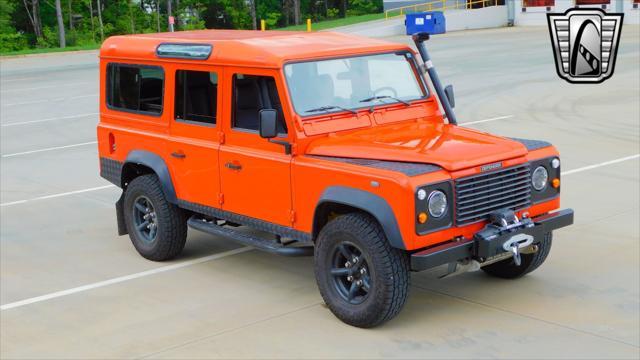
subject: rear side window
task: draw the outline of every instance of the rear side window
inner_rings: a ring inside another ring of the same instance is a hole
[[[146,113],[154,115],[158,115],[162,113],[163,105],[164,71],[161,67],[122,64],[109,64],[107,70],[107,104],[112,108],[128,111]]]
[[[218,83],[218,78],[217,73],[211,72],[198,71],[178,70],[176,74],[175,103],[175,119],[184,121],[215,125],[216,123]]]

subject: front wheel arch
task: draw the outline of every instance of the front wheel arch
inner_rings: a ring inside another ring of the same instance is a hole
[[[378,222],[391,246],[400,249],[406,249],[395,215],[391,207],[384,198],[372,193],[358,189],[339,186],[334,186],[326,189],[321,196],[314,213],[313,226],[313,237],[314,241],[324,226],[337,215],[360,212],[369,215]]]

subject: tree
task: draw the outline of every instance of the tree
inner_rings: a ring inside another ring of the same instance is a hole
[[[29,0],[23,0],[23,1],[29,20],[32,25],[36,38],[43,38],[42,29],[42,24],[40,15],[40,11],[39,0],[31,0],[30,4],[31,8],[31,11],[29,11]]]
[[[92,39],[94,43],[95,41],[95,29],[94,18],[93,13],[94,15],[93,8],[93,0],[89,0],[89,8],[91,23],[91,27]]]
[[[56,18],[57,18],[58,32],[59,45],[61,48],[65,48],[66,46],[65,31],[62,10],[61,5],[61,1],[59,0],[55,0]]]
[[[293,4],[294,22],[297,26],[298,25],[301,23],[301,11],[300,0],[293,0]]]
[[[100,30],[100,34],[101,42],[104,41],[104,27],[102,17],[102,7],[101,0],[96,0],[97,10],[99,26]]]
[[[256,6],[256,1],[254,0],[248,0],[249,3],[250,13],[252,20],[252,26],[253,30],[257,30],[257,25]]]

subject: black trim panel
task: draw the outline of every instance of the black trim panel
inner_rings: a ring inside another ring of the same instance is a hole
[[[516,138],[512,138],[510,139],[519,142],[524,145],[527,149],[529,151],[537,150],[543,148],[547,147],[552,146],[552,144],[548,142],[540,140],[535,140]]]
[[[312,242],[312,238],[311,234],[288,227],[268,222],[254,218],[207,206],[178,199],[178,206],[185,209],[201,214],[251,227],[263,231],[299,241],[300,242]]]
[[[166,200],[172,203],[177,203],[177,199],[170,173],[164,160],[156,154],[142,150],[134,150],[129,153],[125,162],[125,167],[127,163],[131,163],[143,165],[153,170],[158,177],[162,185]]]
[[[121,183],[123,163],[119,161],[103,157],[100,157],[100,176],[117,186],[121,188]]]
[[[442,168],[436,165],[430,164],[391,161],[356,158],[349,158],[325,156],[313,155],[307,155],[307,157],[345,163],[355,165],[393,171],[402,173],[408,176],[414,176],[426,174],[442,170]]]

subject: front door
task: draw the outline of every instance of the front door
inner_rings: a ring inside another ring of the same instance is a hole
[[[254,73],[250,74],[228,71],[226,82],[231,88],[231,109],[229,121],[225,121],[225,140],[220,149],[220,169],[223,198],[223,210],[285,226],[292,226],[291,203],[291,155],[285,154],[284,147],[261,138],[259,134],[259,112],[263,109],[274,109],[278,111],[280,140],[289,141],[275,78],[267,73]]]
[[[220,114],[221,92],[218,88],[218,80],[221,75],[220,70],[206,66],[177,66],[168,70],[173,73],[172,80],[167,85],[174,90],[174,105],[170,130],[169,152],[176,194],[179,199],[212,207],[220,207],[219,199],[220,185],[218,158],[219,146],[219,133],[218,114]]]

